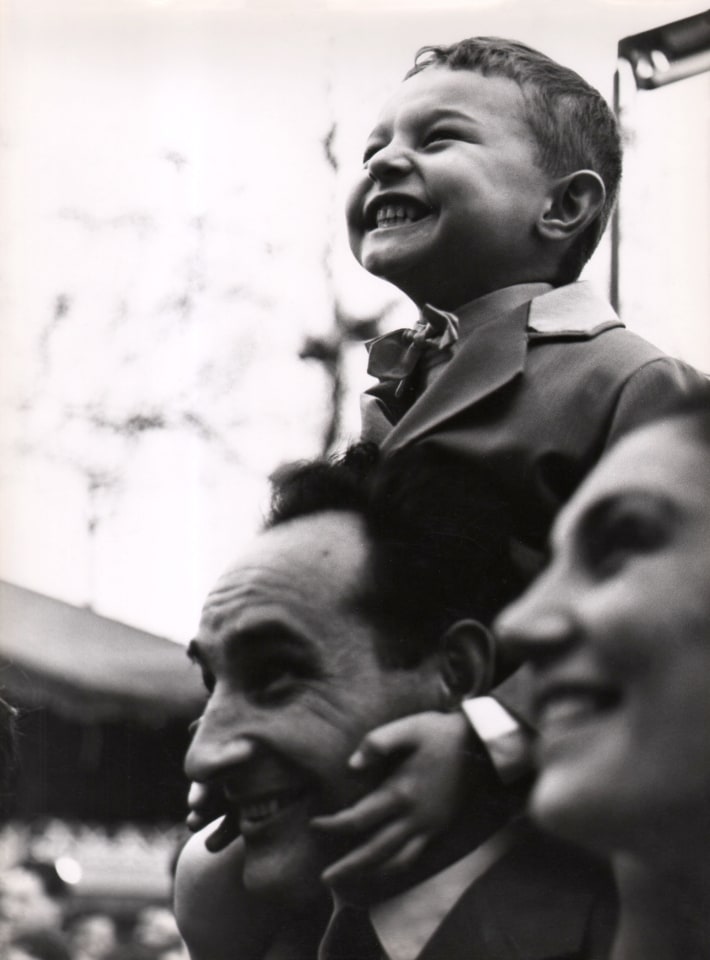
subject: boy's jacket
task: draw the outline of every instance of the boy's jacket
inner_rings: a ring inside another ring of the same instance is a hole
[[[462,337],[453,356],[441,374],[390,429],[381,445],[386,454],[415,442],[433,443],[490,470],[513,506],[520,541],[536,548],[543,546],[553,517],[608,447],[623,434],[649,420],[671,412],[692,395],[704,395],[710,403],[710,385],[706,377],[626,329],[608,303],[596,296],[585,282],[577,282],[554,290],[481,324]],[[365,396],[376,398],[387,395],[381,383],[367,390]]]

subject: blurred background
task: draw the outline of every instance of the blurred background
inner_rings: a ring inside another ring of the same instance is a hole
[[[3,0],[0,16],[0,691],[23,709],[22,770],[10,826],[3,830],[0,863],[31,855],[63,865],[80,903],[163,903],[169,892],[169,863],[179,837],[186,788],[179,768],[189,721],[200,711],[200,683],[183,656],[207,588],[261,521],[268,476],[280,463],[336,449],[358,434],[357,394],[366,386],[363,338],[413,320],[411,308],[393,288],[364,274],[348,251],[342,206],[371,124],[420,45],[494,33],[522,40],[574,68],[620,106],[627,145],[626,172],[614,244],[611,231],[585,273],[603,294],[612,294],[628,327],[698,366],[710,370],[710,73],[641,90],[625,62],[614,94],[619,40],[704,10],[703,4],[676,0],[461,0],[457,2],[214,0]]]

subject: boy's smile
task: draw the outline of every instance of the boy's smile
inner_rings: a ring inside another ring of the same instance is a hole
[[[473,71],[431,67],[407,79],[385,107],[364,151],[365,168],[348,201],[347,216],[351,247],[359,262],[369,271],[391,281],[421,306],[425,301],[449,310],[492,290],[518,282],[544,279],[543,252],[534,226],[544,210],[552,180],[537,164],[537,146],[525,118],[523,95],[514,81],[498,76],[487,77]]]

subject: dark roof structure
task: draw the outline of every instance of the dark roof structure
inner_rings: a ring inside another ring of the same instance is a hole
[[[183,646],[99,615],[87,608],[80,608],[0,580],[0,689],[9,701],[28,707],[46,707],[67,718],[87,722],[106,722],[132,720],[156,726],[171,720],[183,719],[187,721],[199,715],[204,698],[199,672],[189,662]]]

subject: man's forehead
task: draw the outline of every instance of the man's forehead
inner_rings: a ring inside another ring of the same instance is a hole
[[[214,629],[223,618],[238,609],[244,610],[273,603],[285,608],[306,609],[310,606],[330,605],[341,596],[352,593],[362,580],[368,558],[368,540],[361,518],[352,512],[329,511],[287,521],[259,534],[238,560],[230,566],[210,592],[204,606],[202,622]]]

